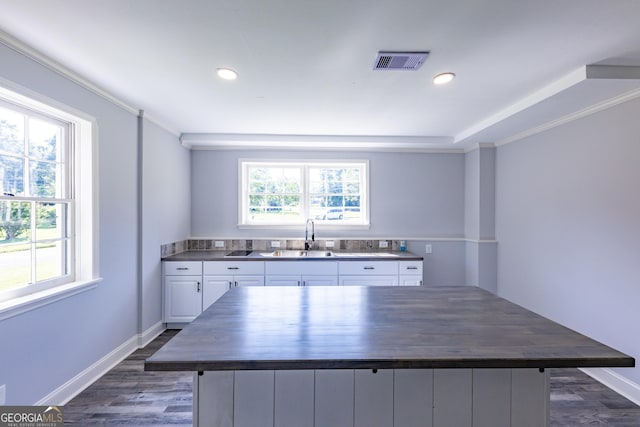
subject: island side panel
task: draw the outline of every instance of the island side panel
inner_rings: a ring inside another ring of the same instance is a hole
[[[202,376],[194,375],[194,425],[212,427],[276,426],[283,427],[290,425],[323,427],[330,426],[353,427],[411,427],[490,426],[547,427],[549,422],[549,371],[534,369],[413,369],[379,370],[375,373],[371,370],[241,371],[206,372]]]

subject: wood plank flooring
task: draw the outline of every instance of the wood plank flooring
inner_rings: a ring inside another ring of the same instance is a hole
[[[146,347],[137,351],[64,406],[65,425],[83,426],[192,426],[192,374],[188,372],[144,372],[143,361],[152,354],[179,331],[170,330],[165,332]],[[640,407],[634,404],[576,369],[551,369],[551,427],[590,426],[640,427]]]

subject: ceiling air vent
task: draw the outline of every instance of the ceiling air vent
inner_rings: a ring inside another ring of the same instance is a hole
[[[418,70],[428,56],[429,52],[378,52],[373,68],[375,70]]]

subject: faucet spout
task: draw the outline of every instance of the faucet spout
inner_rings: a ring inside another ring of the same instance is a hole
[[[305,227],[305,251],[306,251],[310,250],[312,245],[315,240],[315,226],[314,221],[310,218],[306,220]],[[311,238],[309,241],[309,224],[311,224]]]

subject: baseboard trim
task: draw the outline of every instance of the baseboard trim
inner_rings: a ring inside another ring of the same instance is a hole
[[[142,333],[137,335],[138,343],[138,348],[143,348],[160,335],[160,334],[166,330],[162,321],[161,321],[153,325]]]
[[[74,377],[35,403],[33,404],[38,406],[47,405],[56,405],[61,406],[67,403],[108,372],[125,359],[137,349],[145,346],[165,330],[162,322],[158,322],[142,333],[135,335]]]
[[[631,401],[640,407],[640,385],[635,383],[612,370],[608,368],[581,368],[580,370]]]

